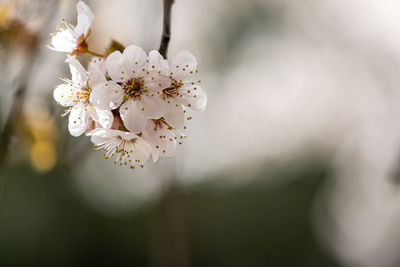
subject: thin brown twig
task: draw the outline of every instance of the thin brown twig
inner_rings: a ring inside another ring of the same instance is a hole
[[[163,29],[160,46],[159,51],[161,55],[165,58],[167,58],[168,47],[171,35],[171,9],[174,2],[174,0],[163,0],[164,6],[163,28]]]

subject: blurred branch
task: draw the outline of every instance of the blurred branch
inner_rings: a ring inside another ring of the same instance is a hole
[[[7,157],[10,154],[9,147],[14,130],[15,124],[20,119],[22,114],[26,95],[27,91],[28,83],[35,57],[38,50],[38,40],[37,36],[32,39],[32,44],[29,55],[27,57],[27,61],[22,72],[18,76],[17,80],[22,81],[18,86],[15,92],[12,100],[11,109],[8,117],[5,123],[3,130],[0,135],[0,151],[3,151],[0,154],[0,203],[4,202],[3,201],[6,181],[5,178],[6,166],[5,168]]]
[[[30,30],[25,24],[19,32],[24,35],[24,42],[18,42],[23,46],[23,50],[26,56],[26,61],[22,70],[19,74],[16,79],[19,83],[12,99],[11,109],[6,121],[3,129],[0,135],[0,155],[0,197],[3,197],[3,193],[5,184],[4,174],[7,157],[10,153],[9,149],[9,145],[14,132],[15,123],[19,121],[21,114],[22,116],[29,81],[33,68],[33,66],[39,52],[39,47],[42,40],[42,32],[51,20],[56,12],[55,11],[58,5],[58,1],[36,1],[34,2],[28,2],[33,5],[39,5],[36,13],[31,11],[29,12],[34,16],[41,17],[42,19],[41,27],[35,30]],[[29,24],[30,20],[28,20],[24,23]],[[23,13],[23,9],[18,11]]]
[[[171,185],[163,195],[156,205],[154,206],[150,215],[150,222],[149,226],[151,257],[151,266],[158,267],[184,267],[189,266],[189,255],[188,251],[185,221],[183,201],[184,197],[182,190],[176,185]],[[163,179],[167,177],[159,177]]]
[[[170,31],[171,25],[171,9],[174,2],[174,0],[163,0],[164,4],[163,28],[163,29],[160,46],[159,51],[161,55],[165,58],[167,58],[168,47],[171,35],[171,29]]]
[[[157,267],[186,267],[189,263],[189,257],[185,227],[184,209],[183,205],[184,201],[183,193],[177,182],[176,175],[177,177],[176,168],[170,166],[170,173],[166,175],[167,171],[160,175],[163,190],[163,194],[161,198],[151,211],[149,227],[149,232],[151,240],[151,265]],[[159,51],[162,56],[166,59],[167,57],[168,47],[171,36],[171,10],[174,0],[163,0],[164,5],[163,29]]]
[[[3,167],[6,159],[8,147],[13,131],[13,126],[17,118],[22,114],[22,110],[24,105],[26,92],[29,79],[34,61],[38,48],[38,38],[34,37],[32,41],[32,45],[29,52],[27,57],[27,61],[22,72],[18,76],[17,80],[22,81],[18,86],[14,94],[12,101],[11,110],[5,124],[0,136],[0,150],[4,152],[0,154],[0,166]]]

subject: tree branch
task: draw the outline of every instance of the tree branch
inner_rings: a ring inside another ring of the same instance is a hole
[[[170,31],[171,25],[171,9],[174,2],[174,0],[163,0],[164,6],[163,26],[163,30],[161,40],[159,51],[162,56],[166,59],[167,57],[168,47],[171,35],[171,29]]]
[[[58,5],[58,1],[48,1],[43,5],[41,5],[46,12],[39,12],[43,19],[40,29],[32,32],[25,28],[18,34],[24,34],[24,40],[23,45],[25,46],[26,60],[24,63],[24,67],[17,77],[16,81],[19,81],[17,88],[13,95],[11,109],[7,119],[6,120],[3,129],[0,129],[0,151],[3,151],[0,155],[0,204],[3,203],[6,179],[6,168],[7,158],[10,152],[9,147],[10,142],[14,133],[16,121],[18,121],[22,115],[25,102],[25,97],[27,93],[29,79],[33,70],[34,64],[37,56],[40,51],[39,46],[42,38],[41,34],[48,23],[56,13],[54,12]],[[34,4],[41,4],[39,1]]]

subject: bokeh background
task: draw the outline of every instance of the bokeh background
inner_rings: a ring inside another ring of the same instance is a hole
[[[0,0],[0,266],[234,266],[340,266],[383,267],[400,266],[400,197],[399,193],[400,109],[400,1],[391,0],[176,0],[172,12],[172,36],[169,52],[170,58],[181,50],[189,50],[198,58],[202,86],[208,95],[208,107],[205,112],[194,115],[188,126],[189,140],[177,150],[176,157],[133,171],[104,160],[101,153],[93,152],[88,137],[71,138],[67,130],[67,120],[60,117],[63,111],[52,98],[52,91],[62,77],[69,77],[63,54],[45,49],[60,18],[76,21],[75,0]],[[163,9],[161,0],[87,0],[95,15],[89,46],[100,54],[114,39],[125,45],[136,44],[148,51],[159,48]]]

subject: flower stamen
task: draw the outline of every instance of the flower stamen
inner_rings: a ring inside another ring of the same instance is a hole
[[[128,97],[133,98],[135,99],[140,98],[141,95],[146,93],[148,92],[146,89],[144,79],[141,77],[136,77],[138,78],[131,79],[126,82],[122,84],[123,89],[125,93]]]

